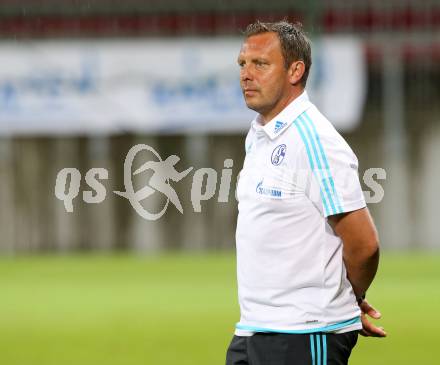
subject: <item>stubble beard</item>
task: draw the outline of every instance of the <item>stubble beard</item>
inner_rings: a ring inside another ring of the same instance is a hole
[[[263,115],[270,110],[271,110],[272,106],[271,104],[267,102],[261,101],[260,102],[256,100],[254,101],[246,99],[244,96],[245,102],[248,108],[258,113]]]

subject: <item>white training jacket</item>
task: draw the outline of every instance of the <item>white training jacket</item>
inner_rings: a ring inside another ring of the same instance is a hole
[[[279,114],[264,126],[260,125],[260,115],[253,121],[246,139],[246,156],[237,187],[238,206],[239,210],[236,234],[238,291],[241,314],[240,322],[236,326],[236,335],[251,335],[256,332],[304,333],[323,332],[341,332],[361,328],[360,313],[351,284],[348,280],[342,254],[342,242],[327,222],[327,216],[360,209],[366,206],[357,171],[358,161],[353,151],[332,125],[309,100],[305,91]]]

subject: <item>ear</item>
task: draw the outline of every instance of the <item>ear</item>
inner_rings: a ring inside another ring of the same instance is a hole
[[[303,61],[295,61],[290,65],[289,70],[289,80],[290,84],[295,85],[300,82],[305,71],[305,65]]]

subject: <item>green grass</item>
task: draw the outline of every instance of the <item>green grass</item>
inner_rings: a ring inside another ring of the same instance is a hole
[[[216,365],[224,364],[224,355],[239,314],[236,296],[235,271],[235,257],[231,254],[211,254],[207,255],[169,255],[153,257],[87,255],[58,257],[54,256],[0,258],[0,364],[11,365],[139,365],[143,364]],[[380,340],[360,338],[352,357],[351,365],[412,364],[437,364],[434,352],[439,343],[440,275],[440,254],[407,253],[383,255],[380,272],[368,296],[371,302],[380,309],[384,317],[381,323],[389,333],[389,338]]]

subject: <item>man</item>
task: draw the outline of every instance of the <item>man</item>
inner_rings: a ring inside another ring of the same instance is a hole
[[[275,23],[255,23],[248,26],[245,32],[245,39],[238,57],[241,87],[247,106],[258,113],[246,138],[246,156],[237,189],[239,212],[236,231],[238,288],[241,316],[227,354],[226,365],[306,365],[347,364],[352,349],[356,344],[358,332],[366,336],[385,337],[385,331],[367,321],[366,314],[376,319],[381,317],[365,300],[365,294],[376,273],[379,257],[378,237],[364,200],[357,173],[358,161],[352,150],[330,123],[309,100],[305,88],[311,64],[310,44],[299,25],[283,21]]]

